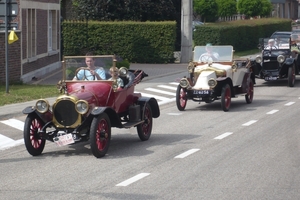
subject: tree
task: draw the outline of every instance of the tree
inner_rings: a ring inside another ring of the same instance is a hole
[[[263,5],[261,0],[238,0],[237,4],[237,8],[240,13],[245,15],[246,17],[246,18],[259,16],[262,12],[262,5]]]
[[[227,17],[231,16],[235,14],[237,14],[237,4],[236,0],[217,0],[218,8],[218,13],[219,17]]]
[[[195,13],[201,16],[201,20],[205,22],[215,22],[218,17],[218,5],[216,1],[217,0],[193,0],[193,8]]]
[[[265,17],[269,17],[271,14],[273,7],[271,2],[269,1],[271,0],[262,0],[262,5],[263,3],[262,7],[262,11],[260,15],[260,16]]]

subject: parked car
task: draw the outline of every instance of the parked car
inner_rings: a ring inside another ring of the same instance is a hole
[[[299,59],[299,49],[297,45],[291,46],[291,38],[281,37],[276,37],[276,48],[267,48],[270,38],[261,38],[259,47],[262,53],[256,57],[255,61],[257,62],[253,64],[253,70],[257,78],[265,79],[263,80],[268,81],[272,81],[280,79],[287,79],[289,87],[293,87],[295,83],[295,78],[296,74],[299,74],[299,66],[300,68]]]
[[[233,46],[212,46],[209,45],[205,46],[196,46],[194,49],[193,61],[189,63],[188,67],[187,67],[189,75],[182,78],[177,88],[176,95],[176,104],[179,111],[184,111],[188,100],[199,102],[211,103],[217,100],[221,100],[221,106],[224,111],[228,111],[231,104],[231,98],[239,96],[245,96],[246,103],[250,104],[253,100],[255,78],[251,72],[251,64],[249,59],[233,59]]]
[[[147,74],[141,70],[129,70],[123,67],[119,69],[119,73],[124,83],[124,89],[118,90],[116,81],[110,80],[94,80],[90,81],[76,80],[72,80],[76,75],[80,69],[88,70],[87,68],[83,68],[84,62],[78,62],[86,57],[74,56],[65,56],[63,63],[63,79],[58,83],[58,87],[62,94],[58,96],[53,105],[50,105],[48,101],[44,99],[38,99],[35,105],[25,108],[22,112],[27,115],[24,127],[24,140],[27,151],[33,156],[39,156],[43,151],[46,140],[53,142],[60,146],[72,144],[84,141],[89,141],[93,155],[98,158],[105,156],[108,150],[111,138],[111,127],[130,129],[129,128],[136,127],[140,140],[145,141],[149,139],[151,134],[153,123],[153,118],[158,118],[160,115],[160,110],[157,102],[155,98],[142,97],[140,93],[135,93],[134,88]],[[113,56],[94,56],[104,65],[111,66],[116,65],[113,61]]]

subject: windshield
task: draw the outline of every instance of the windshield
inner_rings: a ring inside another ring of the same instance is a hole
[[[196,62],[231,62],[233,57],[233,47],[231,46],[214,46],[208,45],[206,46],[196,46],[194,49],[194,54],[193,61]]]
[[[83,67],[87,67],[86,60],[86,56],[65,56],[64,59],[63,74],[64,80],[73,80],[74,76],[75,78],[75,73],[77,69]],[[109,71],[109,68],[113,66],[113,62],[114,56],[112,55],[103,55],[99,56],[88,56],[91,57],[94,59],[94,66],[99,69],[103,69],[102,68],[107,72]],[[87,75],[90,72],[86,72]]]
[[[262,47],[263,50],[275,50],[290,49],[290,37],[286,38],[287,37],[278,37],[276,38],[264,38],[262,42],[263,42]]]

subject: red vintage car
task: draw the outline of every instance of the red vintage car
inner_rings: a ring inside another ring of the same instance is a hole
[[[139,138],[144,141],[149,139],[152,131],[153,119],[160,117],[160,110],[157,102],[155,98],[142,97],[140,93],[134,93],[134,86],[140,82],[147,74],[141,70],[129,70],[123,67],[119,69],[120,76],[124,82],[124,88],[120,90],[116,89],[116,82],[111,80],[94,80],[90,81],[76,80],[77,81],[70,80],[78,73],[79,69],[87,69],[82,67],[83,63],[77,60],[86,58],[83,56],[66,56],[63,62],[63,79],[58,84],[59,90],[63,93],[57,98],[52,106],[44,99],[38,100],[34,106],[27,107],[22,112],[27,115],[24,127],[24,140],[27,151],[33,156],[38,156],[43,152],[46,140],[56,143],[58,146],[69,145],[84,141],[89,141],[93,155],[98,158],[105,156],[109,147],[111,136],[111,127],[124,128],[129,128],[136,127]],[[116,63],[113,56],[93,56],[107,69]]]

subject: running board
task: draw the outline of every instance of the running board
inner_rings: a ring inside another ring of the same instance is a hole
[[[124,124],[123,125],[124,128],[130,128],[140,124],[144,123],[144,120],[140,121],[138,121],[128,122]]]

